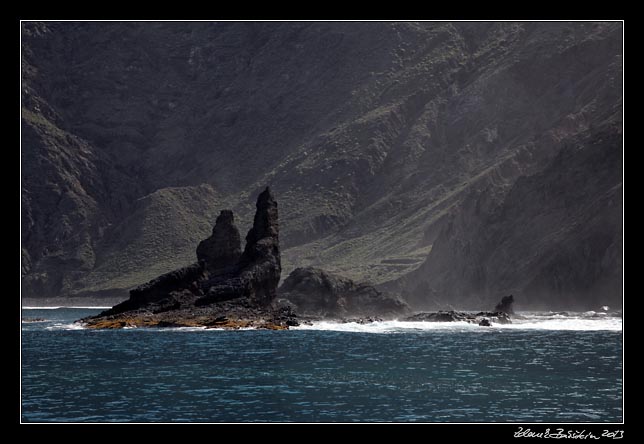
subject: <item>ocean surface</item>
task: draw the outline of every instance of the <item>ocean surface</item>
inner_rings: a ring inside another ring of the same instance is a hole
[[[622,318],[590,312],[573,314],[523,313],[527,318],[505,326],[481,327],[465,323],[381,322],[366,325],[323,322],[286,331],[229,331],[193,328],[159,329],[85,330],[72,321],[102,311],[95,308],[63,308],[37,309],[23,308],[21,368],[22,422],[554,422],[622,422]],[[45,321],[28,322],[29,318],[41,318]]]

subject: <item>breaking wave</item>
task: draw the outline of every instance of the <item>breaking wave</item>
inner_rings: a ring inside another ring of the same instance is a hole
[[[584,313],[540,313],[520,314],[521,318],[513,319],[513,324],[497,324],[493,323],[491,327],[482,327],[474,323],[460,322],[427,322],[385,321],[362,324],[352,322],[348,323],[324,321],[315,322],[310,325],[302,325],[293,329],[298,330],[323,330],[347,332],[380,333],[399,333],[430,330],[442,331],[479,331],[502,330],[546,330],[589,331],[622,331],[622,325],[623,321],[621,317],[603,313],[588,312]]]

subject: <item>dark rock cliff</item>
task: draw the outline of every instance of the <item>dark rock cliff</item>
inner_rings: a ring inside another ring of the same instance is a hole
[[[622,213],[622,139],[620,125],[610,125],[592,131],[565,146],[542,172],[518,179],[504,194],[492,187],[468,197],[437,238],[427,259],[419,269],[402,279],[403,286],[408,292],[408,297],[418,308],[437,301],[463,301],[466,295],[468,308],[490,306],[500,293],[510,292],[521,295],[521,307],[548,309],[566,308],[589,309],[603,305],[622,306]],[[489,198],[495,192],[502,197],[496,202]]]
[[[238,265],[241,254],[241,243],[239,231],[235,225],[233,212],[229,210],[222,210],[216,221],[210,237],[200,242],[197,248],[196,252],[198,260],[212,274],[220,274],[227,271],[229,267]]]

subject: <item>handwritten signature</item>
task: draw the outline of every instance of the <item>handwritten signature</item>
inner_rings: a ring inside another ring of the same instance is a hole
[[[603,430],[600,436],[592,432],[584,430],[566,430],[562,428],[558,428],[553,431],[549,428],[542,432],[533,431],[529,428],[518,427],[518,431],[514,433],[514,438],[534,438],[557,439],[608,439],[623,439],[624,430]]]

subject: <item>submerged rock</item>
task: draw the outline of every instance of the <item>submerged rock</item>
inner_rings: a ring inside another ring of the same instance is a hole
[[[350,279],[314,267],[296,268],[287,278],[279,289],[280,297],[286,299],[295,305],[299,314],[318,317],[340,319],[349,316],[357,316],[363,319],[369,319],[375,316],[392,317],[407,313],[409,309],[406,303],[394,296],[378,291],[372,285],[356,283]]]
[[[197,326],[229,328],[253,327],[282,329],[297,324],[296,316],[290,307],[277,306],[274,302],[281,272],[277,202],[267,187],[258,197],[254,223],[247,236],[245,250],[241,253],[239,232],[235,226],[233,213],[229,210],[223,210],[218,217],[211,236],[199,244],[196,253],[199,262],[170,272],[132,290],[129,299],[96,316],[80,320],[91,328],[119,328],[127,326]]]

